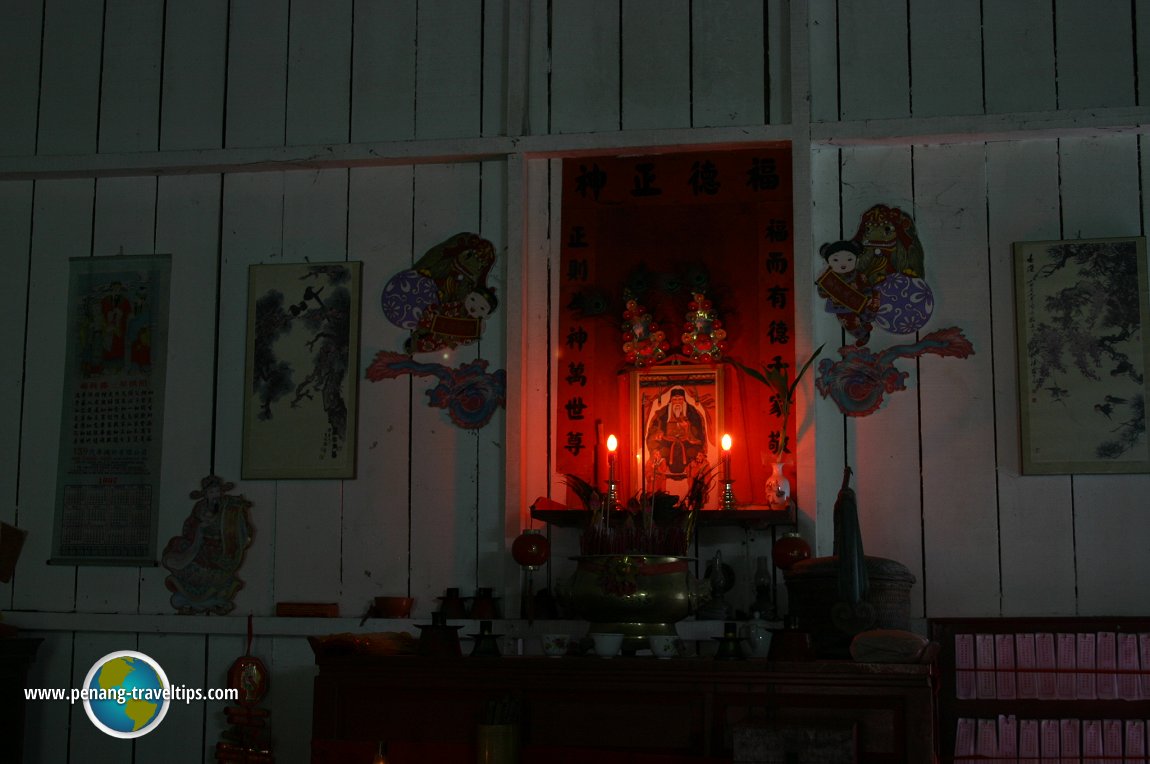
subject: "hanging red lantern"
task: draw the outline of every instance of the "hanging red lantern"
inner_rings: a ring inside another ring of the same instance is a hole
[[[547,563],[550,557],[550,542],[540,531],[533,529],[525,529],[522,534],[515,539],[511,547],[512,556],[519,565],[529,570],[534,570]]]
[[[797,563],[811,557],[811,546],[796,532],[789,532],[777,539],[772,546],[772,560],[775,566],[782,570],[787,570]]]
[[[538,568],[547,563],[550,557],[550,543],[546,536],[536,529],[526,529],[513,541],[511,550],[513,558],[525,571],[520,607],[521,617],[526,618],[530,624],[534,622],[534,596],[533,573]]]

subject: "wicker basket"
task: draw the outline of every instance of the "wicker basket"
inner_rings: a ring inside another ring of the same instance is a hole
[[[848,658],[851,638],[857,633],[867,629],[894,629],[909,630],[910,610],[910,591],[916,579],[904,565],[889,559],[867,556],[866,560],[869,582],[868,590],[864,600],[873,610],[873,620],[844,627],[832,617],[832,611],[839,600],[837,588],[837,557],[819,557],[800,562],[785,572],[789,614],[796,618],[801,629],[810,632],[816,656],[822,658]]]

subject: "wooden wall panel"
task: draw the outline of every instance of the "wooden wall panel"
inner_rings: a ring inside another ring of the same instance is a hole
[[[683,0],[622,0],[622,89],[621,120],[623,129],[635,129],[691,126],[691,62],[688,53],[691,48],[691,18],[689,1]]]
[[[530,135],[546,134],[551,131],[551,51],[549,43],[551,26],[550,8],[552,0],[526,0],[528,17],[528,41],[526,82],[525,86],[526,96],[524,133]]]
[[[410,578],[411,592],[418,602],[430,604],[448,587],[459,586],[467,596],[481,583],[477,579],[477,436],[454,425],[443,410],[429,407],[426,392],[432,381],[422,377],[412,382],[411,437],[411,561]],[[415,169],[413,255],[417,261],[427,250],[461,231],[479,232],[481,209],[479,203],[480,164],[456,164],[419,167]],[[475,345],[466,345],[449,352],[432,355],[417,354],[416,358],[455,368],[477,357]]]
[[[341,518],[343,513],[343,480],[281,480],[276,482],[276,518],[274,583],[275,601],[338,602],[340,593]],[[284,180],[283,263],[345,261],[347,249],[347,170],[329,170],[286,174]]]
[[[982,3],[982,24],[986,112],[992,114],[1046,110],[1056,108],[1056,76],[1053,22],[1049,0],[1017,0],[1008,4],[998,3]]]
[[[952,0],[911,0],[909,7],[910,27],[909,31],[912,91],[912,114],[917,117],[964,114],[979,114],[983,112],[982,41],[980,4],[956,2]]]
[[[155,150],[158,146],[163,35],[163,6],[148,0],[106,0],[104,14],[104,42],[100,89],[99,130],[98,151],[111,153]]]
[[[553,261],[557,264],[559,246],[549,233],[561,230],[559,196],[561,160],[529,159],[509,166],[509,185],[513,199],[520,194],[523,202],[522,241],[510,237],[506,277],[506,330],[508,395],[504,443],[508,454],[519,453],[525,456],[516,462],[509,459],[505,470],[507,485],[506,531],[515,534],[522,528],[532,527],[547,531],[547,527],[529,518],[528,507],[537,497],[551,495],[549,434],[553,409],[552,387],[548,366],[532,360],[531,352],[543,352],[550,357],[555,328],[550,320],[553,286],[549,279]],[[543,588],[552,584],[558,561],[578,551],[568,532],[551,532],[552,562],[535,576],[536,587]]]
[[[415,115],[416,11],[417,0],[397,0],[385,3],[355,3],[353,21],[353,51],[351,89],[351,141],[407,140],[414,137]]]
[[[251,264],[275,262],[281,257],[284,208],[284,175],[280,173],[226,174],[224,181],[221,236],[219,314],[220,335],[217,351],[213,473],[236,485],[232,493],[245,496],[253,505],[250,510],[253,538],[240,574],[246,585],[235,596],[236,614],[273,612],[276,528],[278,513],[276,483],[269,481],[241,481],[243,416],[245,395],[244,381],[248,312],[248,269]]]
[[[620,51],[619,0],[552,0],[550,18],[551,57],[550,62],[550,120],[547,132],[556,133],[607,131],[619,129],[620,117],[619,93],[620,89],[619,56]]]
[[[104,0],[45,0],[44,21],[44,36],[41,57],[41,74],[39,98],[38,154],[81,154],[94,152],[97,142]]]
[[[480,22],[481,49],[480,68],[481,74],[480,87],[477,96],[481,99],[479,136],[508,135],[508,119],[511,111],[520,112],[514,103],[508,86],[509,78],[518,76],[521,71],[522,62],[509,59],[519,51],[512,45],[517,44],[523,47],[523,43],[511,39],[510,35],[523,32],[521,28],[512,26],[516,21],[511,17],[520,13],[522,0],[484,0]],[[516,120],[514,134],[518,134],[520,120]],[[521,99],[522,94],[517,92],[515,98]],[[515,4],[515,10],[511,10],[511,4]]]
[[[796,13],[807,13],[806,3],[798,3],[792,8],[790,0],[766,3],[766,37],[765,41],[767,102],[766,107],[766,121],[770,124],[788,124],[793,122],[791,111],[792,88],[791,79],[795,74],[791,66],[792,47],[790,42],[792,15]],[[800,61],[795,68],[809,66],[809,61]]]
[[[0,25],[0,103],[5,104],[5,119],[0,121],[0,156],[17,156],[34,154],[36,149],[38,91],[40,84],[43,13],[42,3],[12,3],[5,9],[4,23]]]
[[[213,358],[220,333],[218,294],[220,206],[223,182],[218,174],[158,178],[155,251],[172,255],[172,285],[169,301],[167,387],[165,395],[163,455],[157,541],[157,560],[170,540],[180,534],[195,502],[188,496],[212,470],[216,384],[214,364],[205,361]],[[169,592],[163,583],[170,571],[161,566],[140,570],[139,612],[146,613],[173,613]]]
[[[309,758],[312,722],[312,707],[311,698],[315,675],[314,654],[305,638],[293,637],[275,637],[261,645],[261,651],[270,649],[271,659],[264,658],[272,674],[267,697],[262,706],[270,712],[269,723],[272,736],[275,742],[276,760],[281,764],[306,764]]]
[[[30,702],[25,705],[26,714],[24,746],[24,761],[29,763],[68,762],[69,735],[64,733],[69,727],[72,708],[69,704],[57,702]],[[34,661],[29,668],[27,688],[72,688],[73,632],[48,632],[29,632],[28,637],[42,640]],[[84,723],[91,724],[85,718]]]
[[[195,764],[213,760],[206,755],[204,734],[205,717],[209,712],[217,711],[225,704],[203,700],[194,702],[172,701],[167,714],[160,725],[135,741],[135,761],[161,761],[167,764]],[[119,649],[136,649],[153,659],[164,671],[172,687],[207,690],[204,680],[206,635],[173,634],[139,634],[137,646]]]
[[[178,3],[167,5],[164,42],[160,135],[160,150],[174,150],[204,148],[219,148],[223,146],[229,3],[225,0],[210,0],[193,4]]]
[[[1060,191],[1062,210],[1062,239],[1137,235],[1141,232],[1142,210],[1139,197],[1140,185],[1136,135],[1127,135],[1093,139],[1065,138],[1059,141]]]
[[[83,760],[97,761],[108,764],[130,764],[133,760],[133,747],[125,744],[123,740],[109,736],[92,725],[81,702],[67,706],[70,712],[69,743],[69,760]],[[116,651],[137,649],[137,634],[115,632],[79,632],[74,635],[71,677],[63,687],[79,688],[84,686],[84,679],[93,665],[104,656]]]
[[[1062,109],[1077,109],[1101,106],[1131,106],[1136,103],[1134,54],[1132,33],[1134,5],[1123,0],[1055,0],[1058,107]]]
[[[923,614],[923,571],[921,525],[921,457],[919,451],[920,416],[918,395],[919,377],[916,365],[904,360],[895,365],[908,373],[905,390],[886,395],[884,407],[868,416],[848,420],[848,460],[855,473],[851,484],[856,490],[865,554],[895,560],[906,566],[919,581],[912,594],[912,618]],[[853,236],[865,210],[880,202],[915,214],[911,176],[912,155],[909,147],[844,150],[842,162],[842,203],[845,238]],[[903,341],[876,328],[868,346],[875,351]],[[841,465],[832,463],[819,465],[830,473],[841,475]]]
[[[246,635],[205,635],[206,640],[204,657],[202,686],[205,690],[211,688],[225,688],[227,684],[227,673],[234,661],[249,653]],[[222,733],[229,727],[225,715],[225,709],[229,704],[223,701],[207,703],[204,712],[204,726],[202,737],[205,764],[213,764],[216,744],[222,739]],[[271,672],[273,666],[272,637],[261,637],[257,632],[250,646],[250,654],[260,659]],[[269,681],[276,681],[273,675]]]
[[[699,127],[734,125],[756,125],[766,123],[766,60],[764,14],[764,3],[754,0],[710,0],[693,6],[692,25],[692,126]]]
[[[994,438],[997,467],[1002,604],[1003,616],[1075,615],[1075,587],[1072,509],[1068,476],[1020,476],[1019,413],[1012,242],[1059,239],[1058,155],[1056,142],[1035,142],[987,143],[987,179],[988,243],[991,267],[992,310],[995,317],[993,341],[996,421]]]
[[[51,555],[55,506],[65,354],[62,349],[66,336],[66,314],[57,307],[66,304],[68,291],[68,258],[90,255],[95,181],[86,179],[61,181],[38,181],[35,186],[27,322],[29,340],[25,345],[25,379],[35,381],[24,388],[21,452],[34,457],[20,460],[20,523],[29,533],[23,553],[19,579],[14,584],[14,608],[65,611],[75,609],[76,567],[44,565]]]
[[[413,405],[426,405],[413,396],[413,387],[426,383],[407,376],[375,382],[366,379],[364,373],[378,351],[401,352],[409,332],[391,323],[383,314],[379,298],[390,277],[412,266],[412,167],[352,169],[349,180],[348,259],[363,261],[363,273],[357,478],[344,484],[341,612],[348,616],[363,612],[373,596],[409,594],[409,468],[411,463],[409,414]],[[415,602],[415,612],[425,619],[434,608],[432,601]]]
[[[816,556],[831,555],[833,548],[833,505],[842,480],[842,465],[848,461],[846,435],[849,424],[834,402],[813,392],[809,403],[813,407],[814,427],[816,435],[816,471],[814,475],[816,503],[805,500],[799,494],[800,508],[798,531],[812,544]],[[818,247],[827,242],[837,241],[854,234],[845,230],[840,197],[842,157],[840,149],[824,149],[811,152],[811,223],[813,251],[809,255],[814,262],[816,277],[827,265],[818,253]],[[838,360],[837,349],[845,343],[845,333],[834,316],[825,312],[823,299],[813,299],[812,304],[812,346],[824,348],[819,359],[808,373],[813,378],[821,362]],[[815,291],[813,282],[802,286]]]
[[[515,574],[518,569],[510,557],[510,543],[518,534],[518,527],[505,528],[505,507],[506,487],[504,465],[507,458],[506,441],[506,404],[497,410],[487,425],[476,432],[477,480],[476,500],[477,528],[476,551],[480,586],[491,587],[501,594],[517,580]],[[480,168],[479,189],[481,195],[480,228],[481,235],[495,245],[497,260],[487,283],[496,290],[499,307],[486,324],[481,340],[474,346],[477,357],[488,361],[487,373],[506,372],[508,347],[506,331],[508,267],[508,226],[506,207],[508,180],[506,163],[502,161],[483,162]],[[506,609],[511,603],[505,599],[500,604]],[[517,612],[508,613],[505,609],[503,615],[518,616]]]
[[[481,131],[481,103],[483,22],[482,5],[466,0],[446,0],[442,2],[419,4],[416,79],[416,137],[423,139],[442,138],[479,135]]]
[[[992,275],[986,250],[987,233],[984,144],[973,144],[918,147],[914,151],[916,226],[926,254],[926,279],[936,297],[933,316],[917,335],[957,325],[974,346],[974,354],[963,360],[926,355],[918,363],[921,413],[924,586],[927,616],[993,616],[999,613],[999,583],[998,522],[994,451],[984,445],[994,428],[993,331],[990,292]],[[945,443],[945,449],[924,446]]]
[[[21,435],[21,411],[25,385],[23,352],[1,367],[4,395],[0,397],[0,513],[0,520],[20,526],[19,474]],[[11,284],[27,285],[29,279],[33,194],[33,182],[0,183],[0,266]],[[8,319],[0,327],[0,343],[9,349],[24,348],[27,324],[28,296],[22,289],[9,294]],[[0,583],[0,605],[11,607],[14,583]]]
[[[291,145],[304,145],[348,142],[350,129],[350,91],[352,16],[352,0],[293,0],[290,4],[288,74],[286,105],[286,144]]]
[[[1072,478],[1075,555],[1077,575],[1078,613],[1085,615],[1144,613],[1147,601],[1144,592],[1123,583],[1143,580],[1150,571],[1150,559],[1145,550],[1145,539],[1150,538],[1150,515],[1145,510],[1145,498],[1150,476],[1077,475]],[[1140,235],[1144,211],[1141,204],[1137,138],[1131,135],[1092,139],[1065,139],[1060,142],[1063,238]],[[1110,562],[1104,566],[1097,563],[1103,558]]]
[[[230,9],[230,23],[228,39],[227,93],[225,147],[279,146],[285,142],[286,96],[288,65],[288,0],[254,0],[235,4]]]
[[[840,118],[846,120],[876,119],[906,117],[910,115],[910,96],[909,67],[906,37],[907,13],[905,4],[877,0],[858,0],[838,5]]]
[[[837,3],[811,3],[808,9],[810,61],[810,121],[815,122],[837,121],[840,112],[839,93],[839,64]]]
[[[1134,14],[1134,37],[1135,49],[1134,54],[1137,67],[1136,72],[1137,91],[1136,96],[1136,103],[1143,106],[1150,102],[1150,14],[1139,12]]]

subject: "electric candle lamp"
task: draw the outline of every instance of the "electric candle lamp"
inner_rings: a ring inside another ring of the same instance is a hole
[[[610,434],[607,440],[609,475],[609,482],[614,483],[615,479],[616,449],[617,451],[618,443],[616,436],[612,434]]]
[[[735,510],[738,506],[733,492],[732,485],[733,481],[730,474],[730,452],[732,445],[732,437],[728,434],[724,434],[721,439],[721,445],[723,450],[723,454],[721,459],[722,471],[722,480],[724,484],[721,505],[723,510]]]
[[[732,440],[730,434],[724,434],[721,439],[721,443],[723,451],[723,480],[730,480],[730,453],[732,446]]]
[[[607,440],[609,472],[607,486],[607,505],[606,510],[603,514],[604,523],[607,523],[609,514],[615,509],[617,503],[616,480],[616,450],[618,446],[618,441],[615,435],[611,434]]]

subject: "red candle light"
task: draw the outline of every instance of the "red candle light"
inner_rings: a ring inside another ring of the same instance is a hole
[[[723,471],[722,480],[730,480],[730,452],[732,445],[732,437],[728,434],[724,434],[721,439],[721,443],[723,451]]]
[[[609,482],[614,483],[615,479],[616,451],[618,446],[618,442],[616,436],[612,434],[607,439],[608,458],[609,474]]]

